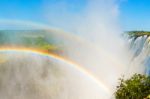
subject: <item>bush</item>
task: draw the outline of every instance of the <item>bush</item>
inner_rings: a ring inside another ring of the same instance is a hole
[[[117,86],[117,89],[115,93],[115,98],[118,99],[150,99],[149,96],[150,98],[150,76],[148,76],[140,74],[134,74],[131,78],[124,80],[124,78],[121,78],[119,79],[120,83],[119,81],[119,86]]]

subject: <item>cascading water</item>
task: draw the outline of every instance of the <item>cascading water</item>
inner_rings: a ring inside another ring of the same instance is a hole
[[[1,76],[0,80],[2,85],[1,92],[1,96],[5,99],[9,99],[10,97],[13,99],[42,99],[40,98],[49,99],[65,99],[101,99],[99,98],[107,99],[112,97],[118,77],[120,77],[120,75],[125,73],[126,67],[122,62],[117,60],[111,53],[109,53],[102,48],[98,47],[91,43],[78,37],[71,35],[66,35],[68,34],[59,30],[55,30],[41,27],[39,27],[40,30],[35,29],[31,30],[32,29],[18,30],[1,30],[0,35],[0,64]],[[44,55],[33,54],[34,50],[35,51],[46,53],[52,53],[62,58],[51,59],[51,58]],[[26,53],[26,50],[30,50],[32,53]],[[61,60],[64,60],[62,64]],[[46,77],[43,75],[47,75]]]
[[[148,74],[149,76],[150,72],[149,65],[150,65],[149,60],[150,62],[150,56],[149,58],[150,53],[149,55],[150,51],[149,40],[150,40],[149,35],[150,34],[144,33],[144,31],[130,31],[130,33],[129,31],[127,35],[128,35],[127,39],[128,37],[130,47],[129,47],[133,53],[132,60],[134,63],[137,62],[141,65],[143,69],[142,69],[141,73]]]
[[[117,24],[118,8],[117,0],[88,0],[86,8],[81,11],[79,15],[67,13],[66,11],[62,11],[61,6],[61,2],[53,6],[49,6],[47,1],[45,7],[51,7],[46,9],[47,22],[48,20],[55,26],[66,31],[72,31],[67,33],[63,31],[55,29],[52,29],[48,26],[35,24],[31,22],[23,21],[0,20],[1,26],[6,30],[0,31],[0,57],[0,69],[1,73],[0,84],[0,89],[1,93],[0,96],[4,99],[71,99],[108,99],[113,97],[113,93],[119,77],[126,74],[127,67],[130,67],[129,62],[129,57],[126,46],[124,48],[124,43],[121,39],[120,35],[121,31]],[[41,55],[33,54],[34,51],[36,51],[49,54],[49,52],[62,58],[52,59],[46,56]],[[54,16],[50,13],[51,16],[48,15],[50,10],[54,9],[55,7],[58,14],[58,16]],[[64,15],[64,19],[69,19],[64,21],[63,18],[60,22],[61,15]],[[26,50],[30,50],[32,53],[26,53]]]

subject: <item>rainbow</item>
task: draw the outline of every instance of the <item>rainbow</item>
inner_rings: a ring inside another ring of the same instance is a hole
[[[68,64],[68,65],[73,67],[73,68],[77,70],[81,73],[83,74],[96,84],[97,84],[98,87],[102,89],[108,94],[112,93],[111,92],[109,88],[103,83],[101,82],[103,81],[98,80],[96,76],[95,76],[91,73],[78,64],[73,62],[73,61],[70,60],[55,54],[48,52],[46,52],[39,50],[28,48],[24,48],[18,47],[20,48],[8,47],[3,47],[1,48],[0,49],[0,53],[5,52],[15,52],[28,53],[42,55],[42,56],[46,56],[55,60],[57,60],[63,63]]]
[[[115,67],[116,65],[119,69],[121,67],[119,66],[125,67],[126,67],[126,66],[122,64],[122,63],[118,61],[118,59],[113,57],[112,53],[107,52],[106,50],[101,47],[96,45],[89,41],[79,36],[75,35],[72,33],[67,32],[62,30],[62,29],[54,27],[49,26],[49,25],[33,22],[26,20],[22,21],[24,20],[16,20],[4,19],[0,19],[0,24],[2,24],[2,26],[10,26],[8,25],[13,26],[13,30],[16,26],[17,30],[19,25],[20,28],[20,26],[26,29],[42,29],[48,31],[50,31],[50,33],[55,33],[55,35],[59,35],[61,38],[61,36],[65,36],[65,37],[74,39],[76,41],[81,42],[87,44],[92,48],[96,50],[98,52],[105,53],[105,57],[109,58],[109,62],[110,61],[116,64]],[[24,52],[28,53],[27,52],[32,54],[33,53],[42,55],[47,56],[54,59],[58,60],[65,63],[69,64],[77,70],[81,72],[87,76],[89,76],[89,78],[93,80],[97,85],[103,89],[108,93],[110,94],[111,92],[109,88],[103,83],[101,83],[103,82],[97,79],[99,78],[95,76],[89,71],[88,71],[84,68],[78,64],[68,59],[61,56],[55,55],[57,54],[50,53],[43,51],[35,49],[29,48],[11,48],[6,46],[6,47],[1,48],[0,46],[0,52],[14,51],[15,52]],[[11,28],[9,27],[8,27],[9,29]],[[125,72],[126,74],[126,71]]]

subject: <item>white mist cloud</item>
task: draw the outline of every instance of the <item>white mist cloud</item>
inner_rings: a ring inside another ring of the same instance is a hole
[[[45,16],[47,20],[48,21],[53,25],[64,30],[74,34],[88,41],[89,42],[79,41],[73,38],[69,38],[73,40],[70,41],[70,40],[66,38],[66,43],[68,50],[66,50],[67,56],[68,57],[74,61],[78,63],[86,69],[93,75],[94,75],[101,81],[113,92],[114,88],[116,84],[118,78],[127,71],[127,69],[129,66],[129,58],[125,44],[121,37],[121,35],[123,32],[121,28],[118,20],[119,14],[119,4],[120,4],[122,0],[86,0],[86,2],[84,6],[77,12],[70,12],[68,9],[70,8],[68,3],[62,0],[62,1],[56,3],[52,5],[49,5],[49,3],[45,2],[44,7],[45,5]],[[105,99],[112,96],[112,94],[111,94]],[[100,94],[103,95],[103,93]]]
[[[119,5],[120,1],[118,0],[85,0],[85,4],[83,5],[82,6],[78,12],[74,12],[69,10],[74,5],[70,6],[69,3],[65,2],[65,0],[61,0],[56,3],[52,4],[45,2],[46,4],[44,5],[46,10],[45,11],[45,16],[47,20],[48,21],[53,25],[66,31],[71,32],[75,34],[79,35],[84,38],[95,43],[99,43],[101,47],[102,45],[107,48],[105,49],[111,49],[118,50],[113,47],[111,43],[115,41],[116,42],[120,43],[121,41],[118,40],[117,36],[121,35],[122,32],[120,28],[118,20],[119,10]],[[110,40],[106,40],[106,38],[108,39]]]
[[[46,20],[54,27],[56,27],[69,32],[64,37],[61,35],[57,38],[60,35],[56,35],[56,39],[63,38],[66,45],[65,51],[64,53],[67,57],[86,69],[88,73],[95,77],[99,80],[99,83],[103,83],[110,91],[112,93],[107,93],[106,91],[99,87],[95,84],[91,83],[88,79],[76,71],[72,68],[66,67],[60,67],[61,71],[67,70],[67,74],[65,80],[56,78],[52,75],[47,79],[48,83],[46,87],[44,80],[39,80],[37,75],[41,74],[45,61],[40,57],[39,58],[31,56],[28,56],[27,66],[22,66],[26,69],[25,72],[29,72],[29,74],[22,74],[22,77],[19,78],[20,71],[17,69],[25,70],[20,68],[16,68],[20,62],[13,62],[13,58],[18,61],[16,57],[10,57],[14,67],[10,67],[9,63],[5,69],[9,71],[9,67],[15,70],[9,73],[8,71],[4,77],[9,79],[3,80],[8,83],[3,83],[6,87],[11,79],[11,74],[12,72],[16,75],[13,77],[17,78],[11,81],[12,83],[16,83],[16,79],[20,83],[25,80],[23,77],[27,78],[31,78],[36,80],[30,83],[29,84],[36,84],[35,88],[37,88],[35,91],[40,89],[41,94],[38,92],[36,92],[37,95],[30,93],[26,94],[25,89],[17,98],[15,95],[15,90],[13,94],[13,89],[17,90],[15,85],[9,85],[1,94],[4,98],[2,99],[7,99],[11,97],[13,99],[25,99],[24,96],[31,97],[27,99],[36,99],[46,97],[45,99],[49,99],[50,96],[54,99],[108,99],[112,96],[117,80],[121,75],[125,73],[128,66],[128,57],[124,43],[121,39],[121,33],[124,33],[121,29],[118,21],[119,13],[119,5],[120,1],[116,0],[85,0],[84,5],[80,6],[81,8],[77,10],[76,5],[72,5],[64,0],[58,1],[52,4],[47,0],[42,4],[45,8],[44,12]],[[55,91],[51,90],[52,85],[50,85],[49,81],[55,83],[55,79],[59,86],[63,86],[63,89],[61,91],[56,89],[57,94],[55,94]],[[78,39],[72,36],[67,36],[70,32],[86,40]],[[19,58],[22,64],[25,59]],[[22,83],[25,87],[27,83],[28,84],[28,80],[24,83]],[[4,93],[8,90],[11,96],[7,96],[8,93]],[[46,96],[43,91],[42,93],[43,89],[46,92]],[[49,95],[49,93],[54,94],[54,95]],[[55,71],[53,68],[51,72]],[[24,58],[21,54],[20,57]],[[44,86],[44,88],[40,86]]]
[[[0,68],[0,95],[2,99],[54,99],[97,99],[101,98],[105,99],[106,96],[108,95],[102,92],[104,91],[99,89],[96,84],[92,81],[85,75],[84,76],[82,72],[80,72],[76,69],[66,62],[65,63],[60,60],[53,58],[48,57],[43,55],[39,55],[34,53],[21,52],[11,52],[5,51],[7,52],[1,52],[0,55],[1,56],[5,57],[4,61],[1,61]],[[102,95],[98,93],[102,93],[104,94]]]

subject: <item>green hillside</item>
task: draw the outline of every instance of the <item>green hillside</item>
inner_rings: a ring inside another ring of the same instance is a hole
[[[128,34],[131,39],[132,37],[137,38],[143,36],[150,36],[150,31],[128,31],[125,33],[129,33]]]
[[[0,47],[6,47],[4,46],[11,47],[17,47],[15,46],[19,47],[32,48],[39,50],[49,51],[58,52],[59,52],[61,48],[60,49],[60,45],[61,45],[59,41],[57,41],[53,38],[56,38],[47,31],[45,30],[0,30]]]

